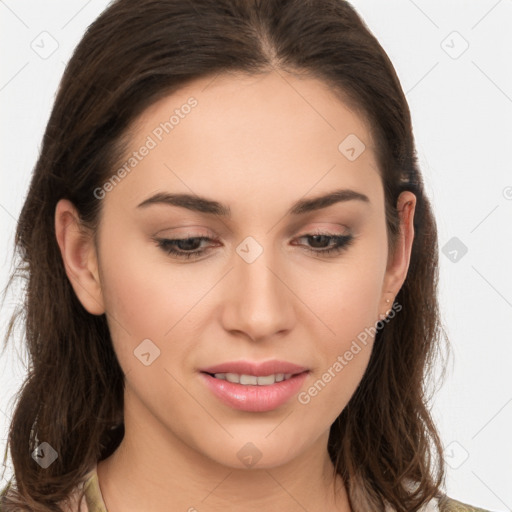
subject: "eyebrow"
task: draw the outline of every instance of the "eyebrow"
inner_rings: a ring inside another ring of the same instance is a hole
[[[151,205],[158,204],[163,204],[185,208],[190,210],[222,217],[231,218],[231,210],[229,206],[207,198],[189,194],[175,194],[159,192],[141,202],[136,208],[145,208]],[[365,194],[349,189],[339,189],[323,195],[306,199],[302,199],[293,204],[288,211],[288,215],[301,215],[328,207],[336,203],[354,200],[370,203],[369,199]]]

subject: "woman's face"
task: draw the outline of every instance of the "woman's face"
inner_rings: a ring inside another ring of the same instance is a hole
[[[125,415],[127,433],[137,434],[147,450],[156,450],[156,439],[165,440],[166,446],[204,456],[229,467],[271,467],[297,459],[327,441],[330,426],[351,398],[367,367],[380,315],[390,308],[407,272],[412,236],[406,239],[396,258],[388,260],[383,191],[372,140],[364,121],[340,102],[321,81],[274,73],[254,77],[225,75],[199,80],[153,105],[137,121],[125,167],[96,193],[102,203],[97,255],[89,245],[88,280],[77,266],[72,286],[88,311],[95,314],[106,312],[116,354],[126,376]],[[282,382],[261,378],[256,388],[255,375],[296,374]],[[225,380],[203,372],[226,362],[228,366],[215,371],[232,374]],[[310,201],[343,190],[337,200]],[[168,253],[173,249],[183,254],[204,251],[189,258]],[[258,369],[250,366],[271,361],[278,364]],[[162,240],[189,239],[160,246]],[[401,198],[411,200],[414,213],[414,195],[407,193]],[[232,366],[232,362],[248,362],[249,366]],[[161,201],[147,201],[158,193]],[[68,273],[74,265],[69,257]]]

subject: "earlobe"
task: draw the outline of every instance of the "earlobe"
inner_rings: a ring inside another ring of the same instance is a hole
[[[78,299],[89,313],[99,315],[105,313],[104,303],[98,269],[96,249],[93,238],[81,224],[78,213],[72,203],[66,199],[62,199],[56,204],[55,215],[55,232],[66,273]]]

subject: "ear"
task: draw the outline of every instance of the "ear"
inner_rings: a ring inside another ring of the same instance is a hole
[[[405,191],[400,194],[397,203],[397,208],[400,220],[400,232],[397,242],[396,250],[389,257],[383,285],[381,301],[381,311],[387,312],[391,307],[398,292],[405,281],[409,267],[411,253],[414,236],[414,227],[413,222],[416,204],[416,197],[411,191]],[[389,302],[385,301],[389,298]],[[385,317],[387,313],[383,313]]]
[[[56,204],[55,217],[55,233],[67,275],[76,295],[86,310],[91,314],[100,315],[105,312],[103,298],[99,276],[96,250],[92,234],[84,227],[76,210],[72,203],[66,199],[62,199]]]

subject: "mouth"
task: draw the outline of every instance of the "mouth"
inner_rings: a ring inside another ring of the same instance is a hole
[[[278,382],[290,377],[292,375],[298,374],[309,370],[307,367],[282,360],[274,360],[260,361],[240,360],[230,361],[208,367],[199,368],[200,371],[221,379],[226,375],[226,380],[238,378],[239,384],[241,379],[247,381],[247,383],[254,383],[254,377],[267,377],[274,376]]]
[[[301,389],[310,371],[306,370],[298,373],[281,373],[265,375],[240,374],[229,372],[212,373],[201,371],[200,375],[205,385],[222,404],[234,409],[250,412],[265,412],[274,410],[288,403]]]
[[[303,372],[300,372],[295,374],[291,373],[278,373],[261,376],[247,374],[227,373],[214,373],[202,372],[214,378],[232,383],[243,385],[262,386],[267,386],[284,381],[288,380],[294,376]]]

